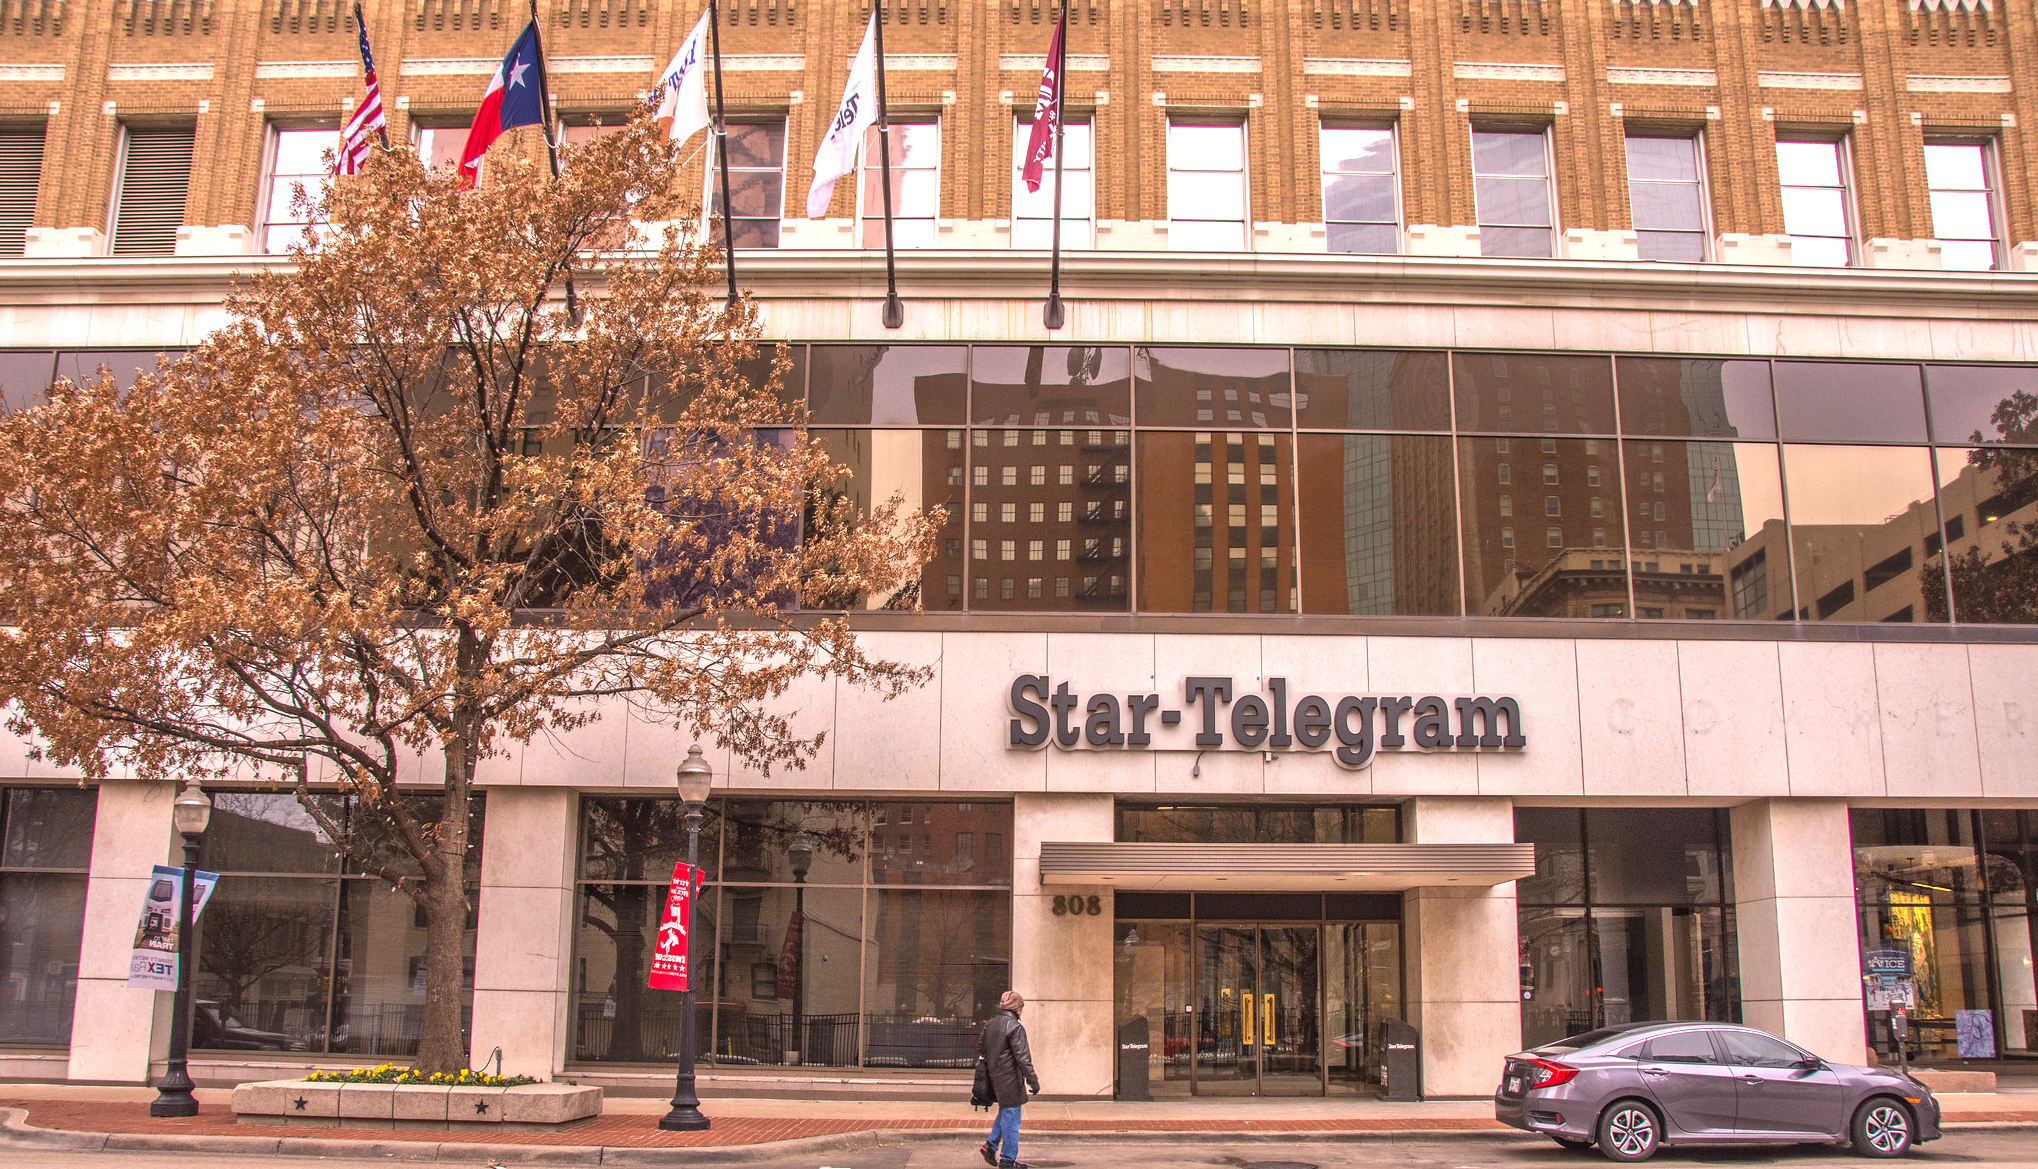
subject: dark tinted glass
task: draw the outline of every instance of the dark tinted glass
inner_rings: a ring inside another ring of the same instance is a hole
[[[1011,882],[1010,842],[1012,835],[1013,806],[1008,803],[958,802],[878,802],[871,809],[870,878],[874,884],[963,886],[968,885],[1008,886]]]
[[[1131,377],[1131,351],[1123,347],[977,346],[971,356],[972,399],[970,417],[976,423],[1003,426],[1123,426],[1130,423]]]
[[[1649,808],[1591,808],[1585,812],[1591,899],[1596,903],[1683,905],[1720,902],[1723,890],[1721,849],[1716,814],[1712,809]]]
[[[1765,616],[1766,602],[1744,612],[1748,598],[1736,598],[1732,589],[1751,557],[1782,533],[1783,501],[1775,446],[1764,443],[1693,442],[1666,440],[1632,440],[1623,444],[1628,516],[1631,525],[1630,562],[1638,618],[1709,619]],[[1617,506],[1610,497],[1602,506]]]
[[[1933,436],[1938,442],[2038,444],[2038,366],[1957,366],[1935,365],[1924,367]]]
[[[1458,615],[1460,607],[1451,441],[1444,436],[1301,434],[1298,439],[1299,538],[1302,557],[1302,604],[1309,613],[1384,615]]]
[[[864,1008],[868,1025],[864,1063],[871,1067],[968,1068],[972,1057],[976,1030],[995,1012],[998,999],[1011,985],[1011,895],[1002,891],[916,891],[871,889],[867,896]]]
[[[802,877],[797,868],[796,846],[803,845],[811,852],[803,879],[810,884],[862,883],[866,848],[866,804],[858,801],[729,800],[723,805],[727,823],[724,851],[723,880],[754,883],[791,882]]]
[[[684,804],[676,799],[630,799],[589,797],[582,800],[582,829],[579,873],[582,880],[641,881],[662,885],[669,884],[675,867],[686,859],[687,839]],[[721,835],[721,801],[709,801],[704,808],[699,844],[699,863],[710,881],[718,878]]]
[[[1183,431],[1141,433],[1138,437],[1138,517],[1141,548],[1139,607],[1150,612],[1288,613],[1295,608],[1293,489],[1288,434]]]
[[[1087,428],[974,430],[970,434],[971,509],[967,568],[970,608],[984,611],[1123,611],[1129,603],[1132,512],[1132,433],[1129,429]],[[944,587],[960,596],[960,576],[945,576]]]
[[[1926,442],[1924,404],[1919,367],[1900,364],[1778,361],[1773,365],[1781,436],[1793,440],[1847,442]]]
[[[213,795],[214,808],[201,847],[200,867],[219,873],[338,873],[341,863],[339,847],[290,793],[260,792],[218,792]],[[344,810],[336,798],[330,812],[343,821]],[[209,908],[205,917],[209,925],[213,917]]]
[[[1489,431],[1612,434],[1615,418],[1611,360],[1605,356],[1588,355],[1518,353],[1458,353],[1453,356],[1458,428],[1462,431]]]
[[[1517,899],[1522,904],[1581,904],[1584,900],[1584,859],[1581,841],[1582,819],[1577,808],[1517,808],[1514,813],[1516,842],[1535,844],[1536,875],[1517,882]]]
[[[11,989],[0,997],[0,1044],[30,1046],[63,1046],[69,1043],[74,1013],[86,892],[86,878],[82,875],[13,872],[0,874],[0,922],[4,922],[5,944],[0,946],[0,985]]]
[[[1925,448],[1791,445],[1782,448],[1800,616],[1806,619],[1865,622],[1906,622],[1933,620],[1925,588],[1936,569],[1938,529],[1930,454]]]
[[[652,387],[654,409],[664,418],[674,421],[682,409],[697,397],[699,390],[698,377],[691,382],[683,375],[676,377],[662,377],[654,380]],[[789,406],[795,406],[802,401],[806,386],[808,345],[787,345],[789,365],[777,390],[777,397]],[[759,343],[756,347],[756,357],[739,364],[739,372],[753,386],[761,388],[768,385],[776,353],[782,347],[774,343]],[[790,421],[794,413],[789,408],[783,420]],[[544,405],[549,417],[550,404],[548,400]]]
[[[96,810],[96,789],[0,789],[0,868],[51,870],[84,870],[89,866]]]
[[[1971,813],[1961,809],[1854,809],[1850,815],[1857,897],[1865,904],[1897,904],[1980,899],[1981,891]]]
[[[191,1044],[194,1049],[282,1052],[327,1049],[327,1010],[339,880],[223,875],[206,905],[197,933],[199,947]],[[206,843],[220,826],[220,812],[215,811]]]
[[[1622,358],[1616,359],[1621,427],[1623,434],[1736,438],[1771,438],[1776,434],[1768,361],[1703,358]]]
[[[1787,1068],[1804,1057],[1804,1053],[1784,1041],[1759,1033],[1735,1030],[1722,1030],[1718,1036],[1726,1050],[1729,1062],[1739,1065],[1772,1068]]]
[[[2032,557],[2017,529],[2033,520],[2034,504],[2038,504],[2038,449],[2004,446],[1936,449],[1940,516],[1951,553],[1950,570],[1957,619],[1964,623],[2032,624],[2038,622],[2038,557]],[[1936,579],[1939,558],[1926,555],[1917,583],[1922,590],[1929,619],[1946,620],[1943,585]]]
[[[1448,361],[1445,353],[1384,350],[1298,350],[1295,355],[1297,425],[1317,429],[1449,430],[1451,424]]]
[[[0,350],[0,412],[27,408],[39,400],[52,381],[54,353],[44,350]]]
[[[1705,1032],[1682,1032],[1655,1037],[1644,1044],[1641,1059],[1682,1063],[1710,1064],[1719,1062],[1710,1035]]]
[[[1137,417],[1140,426],[1223,427],[1234,430],[1289,426],[1292,394],[1288,353],[1281,349],[1137,347],[1133,356]]]
[[[590,884],[581,886],[575,956],[578,973],[573,1000],[573,1057],[580,1061],[634,1063],[664,1060],[677,1051],[684,999],[678,994],[652,990],[646,985],[666,895],[663,885]],[[692,929],[703,944],[697,952],[700,1044],[707,1048],[713,1012],[715,963],[708,960],[716,933],[719,888],[709,885],[696,905]],[[753,952],[760,947],[753,934],[750,945]]]
[[[1124,842],[1180,843],[1324,844],[1395,843],[1399,840],[1398,809],[1391,806],[1293,806],[1195,805],[1140,806],[1120,804],[1117,815],[1117,841]]]
[[[1734,948],[1730,923],[1720,908],[1594,908],[1591,915],[1598,960],[1600,1013],[1606,1022],[1666,1020],[1726,1020],[1734,1017]]]
[[[357,879],[340,882],[337,970],[329,1051],[360,1056],[410,1056],[416,1053],[421,1033],[426,987],[424,956],[426,931],[412,899],[375,881]],[[463,941],[463,990],[471,995],[473,980],[474,918],[470,915]]]
[[[920,577],[883,596],[856,594],[809,595],[805,606],[816,609],[870,609],[909,608],[916,595],[931,609],[953,608],[946,578],[957,574],[964,529],[964,455],[961,429],[880,430],[817,428],[809,432],[835,463],[849,472],[823,498],[831,506],[846,499],[858,515],[868,515],[898,494],[909,508],[945,508],[946,515],[935,557],[923,567]],[[808,532],[817,521],[810,509]]]
[[[1548,1050],[1545,1045],[1563,1044],[1556,1051],[1574,1050],[1602,1040],[1608,1036],[1592,1034],[1600,1023],[1594,991],[1597,982],[1585,908],[1552,908],[1521,905],[1519,915],[1521,958],[1520,984],[1523,1045]]]
[[[726,886],[722,888],[717,1001],[721,1004],[716,1061],[741,1066],[782,1064],[851,1067],[858,1061],[858,969],[863,891],[855,888]]]
[[[1626,543],[1617,491],[1618,471],[1616,442],[1604,439],[1546,439],[1519,436],[1459,438],[1460,507],[1468,611],[1475,616],[1627,617]]]
[[[104,366],[121,388],[129,386],[144,372],[152,374],[156,371],[158,354],[173,361],[184,355],[184,349],[165,350],[102,350],[62,351],[57,354],[55,376],[80,384],[96,376],[100,367]]]
[[[962,422],[967,381],[966,350],[963,346],[903,345],[815,345],[810,349],[809,399],[813,422],[818,424],[939,425]]]

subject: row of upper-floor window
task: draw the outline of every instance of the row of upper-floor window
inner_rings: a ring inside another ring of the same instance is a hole
[[[1167,244],[1174,250],[1235,251],[1253,247],[1255,212],[1245,122],[1174,118],[1167,125]],[[1498,257],[1553,257],[1561,254],[1563,224],[1549,127],[1472,124],[1470,158],[1480,253]],[[1398,254],[1406,244],[1402,166],[1396,125],[1323,122],[1317,128],[1324,248],[1333,253]],[[1633,129],[1625,137],[1626,181],[1638,259],[1698,263],[1716,258],[1704,136],[1695,130]],[[1849,137],[1783,134],[1776,143],[1779,196],[1792,264],[1845,267],[1862,262],[1860,220]],[[1944,269],[1987,270],[2005,267],[2008,246],[1996,143],[1991,137],[1926,137],[1923,148],[1932,230]],[[127,127],[107,220],[108,250],[115,255],[171,254],[183,221],[196,135],[190,128]],[[733,122],[728,135],[733,237],[738,248],[778,247],[787,204],[786,122],[779,118]],[[269,131],[258,211],[261,250],[281,253],[306,226],[297,191],[320,192],[335,131],[276,124]],[[891,128],[892,236],[898,248],[935,247],[942,215],[942,121],[901,117]],[[1095,152],[1092,123],[1072,120],[1066,125],[1060,196],[1061,246],[1081,250],[1098,245]],[[0,255],[18,254],[34,212],[42,149],[41,131],[0,132]],[[1011,137],[1011,246],[1047,248],[1055,227],[1054,179],[1030,190],[1020,174],[1030,123],[1015,117]],[[883,247],[882,188],[872,129],[856,191],[857,244]],[[421,123],[412,129],[412,145],[428,163],[447,166],[457,161],[467,127]],[[560,126],[561,139],[573,145],[614,127],[592,122]],[[709,165],[703,203],[714,213],[722,210],[717,167]]]

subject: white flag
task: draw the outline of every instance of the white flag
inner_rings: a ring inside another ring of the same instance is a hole
[[[873,7],[871,18],[861,46],[852,64],[842,100],[829,130],[821,143],[814,160],[814,178],[807,199],[808,218],[821,218],[826,214],[837,178],[853,171],[858,150],[865,128],[875,122],[879,101],[875,71],[875,45],[877,8]]]
[[[692,32],[679,48],[671,62],[659,77],[655,90],[658,101],[655,119],[666,127],[669,140],[682,142],[709,126],[711,122],[706,95],[706,64],[711,33],[710,14],[704,12]]]

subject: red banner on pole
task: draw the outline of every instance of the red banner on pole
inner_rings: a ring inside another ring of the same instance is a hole
[[[701,869],[691,869],[683,862],[675,866],[662,921],[657,934],[656,947],[647,983],[650,988],[683,991],[689,989],[689,936],[692,901],[699,888]]]
[[[780,999],[795,999],[800,978],[803,942],[803,915],[795,911],[789,922],[778,963],[776,997]]]

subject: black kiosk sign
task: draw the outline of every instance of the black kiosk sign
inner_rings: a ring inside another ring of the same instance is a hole
[[[1284,677],[1267,677],[1264,691],[1243,691],[1229,676],[1191,676],[1184,679],[1181,705],[1164,704],[1159,693],[1080,693],[1046,675],[1022,674],[1010,686],[1008,745],[1015,748],[1107,749],[1156,747],[1195,750],[1328,750],[1343,767],[1366,767],[1377,750],[1517,750],[1527,746],[1520,705],[1513,697],[1414,695],[1327,695],[1303,692]]]

